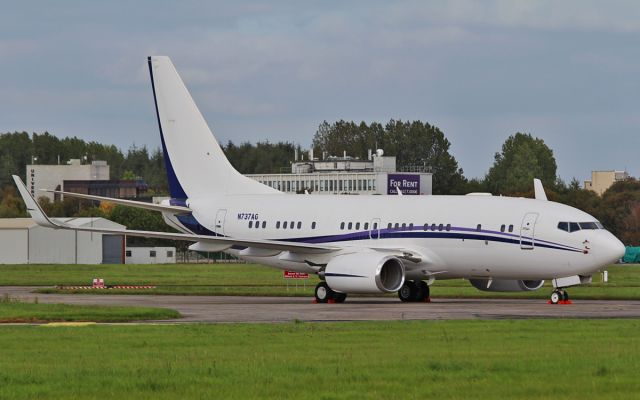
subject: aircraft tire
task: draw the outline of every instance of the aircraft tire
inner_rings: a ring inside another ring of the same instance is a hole
[[[398,291],[398,296],[402,302],[406,302],[415,301],[418,289],[414,281],[406,281]]]
[[[344,293],[333,292],[333,300],[337,303],[344,303],[347,297],[347,295],[348,294]]]
[[[430,296],[430,289],[429,285],[425,282],[424,281],[420,281],[417,285],[416,296],[415,301],[421,301],[419,302],[426,301]]]
[[[550,298],[551,303],[554,304],[558,304],[561,299],[562,301],[562,296],[559,290],[554,290],[551,295]]]
[[[329,287],[327,283],[323,281],[324,282],[319,282],[316,286],[314,293],[315,293],[315,299],[317,303],[327,303],[331,299],[334,292]]]

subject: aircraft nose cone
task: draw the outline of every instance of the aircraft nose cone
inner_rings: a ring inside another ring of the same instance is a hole
[[[608,241],[607,239],[605,250],[607,257],[612,263],[617,261],[625,255],[626,249],[623,243],[614,236],[612,234]]]

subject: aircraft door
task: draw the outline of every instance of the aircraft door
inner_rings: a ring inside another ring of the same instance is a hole
[[[218,235],[220,236],[224,236],[224,226],[227,209],[219,209],[217,212],[215,220],[214,228],[214,232]]]
[[[371,220],[370,225],[369,235],[370,239],[379,239],[380,235],[380,220],[379,218],[375,218]]]
[[[530,250],[534,249],[535,245],[535,226],[539,213],[526,213],[522,221],[520,232],[520,245],[521,249],[526,250]]]

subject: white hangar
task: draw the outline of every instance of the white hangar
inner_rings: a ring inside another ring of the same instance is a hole
[[[125,236],[65,230],[57,230],[39,226],[30,218],[14,218],[10,219],[0,219],[0,264],[124,264],[125,252]],[[124,226],[103,218],[53,218],[54,220],[80,227],[96,227],[116,229],[125,229]]]

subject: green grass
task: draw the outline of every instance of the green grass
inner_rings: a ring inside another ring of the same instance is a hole
[[[313,296],[313,289],[318,280],[316,276],[311,276],[304,286],[300,280],[296,289],[295,281],[289,281],[289,288],[280,270],[251,264],[167,264],[163,265],[0,265],[0,286],[5,285],[90,285],[92,278],[104,278],[107,285],[157,285],[153,290],[63,291],[47,288],[38,290],[43,293],[140,294],[211,295],[280,296]],[[640,265],[613,265],[608,267],[609,275],[609,283],[602,283],[600,274],[595,275],[593,284],[569,289],[573,299],[640,299]],[[546,287],[533,292],[500,293],[479,291],[463,279],[435,281],[431,292],[433,297],[466,298],[547,298],[551,290],[550,282],[547,282]]]
[[[640,320],[515,320],[509,321],[413,321],[349,323],[235,324],[159,326],[95,326],[76,328],[0,327],[0,399],[62,398],[98,398],[174,399],[179,398],[254,399],[385,399],[398,398],[477,399],[586,399],[632,399],[640,392]]]
[[[0,302],[0,323],[33,322],[77,322],[81,321],[102,322],[122,322],[146,320],[158,320],[179,318],[180,314],[174,310],[158,308],[138,307],[121,307],[87,306],[59,304],[50,304],[28,303],[11,299],[5,297]]]

